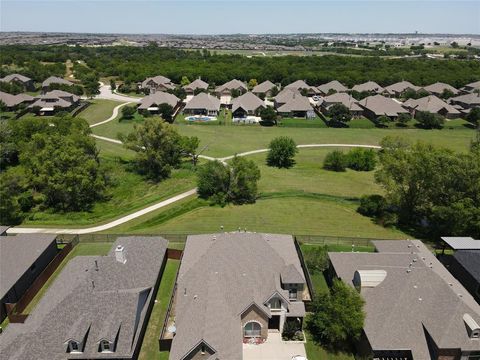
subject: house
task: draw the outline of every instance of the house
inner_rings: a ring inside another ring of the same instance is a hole
[[[473,92],[477,90],[478,92],[480,89],[480,81],[475,81],[477,82],[473,82],[466,85],[462,88],[462,91],[469,92]]]
[[[20,234],[13,236],[0,236],[0,297],[1,301],[0,308],[0,322],[3,321],[7,314],[6,303],[16,303],[23,295],[38,276],[53,259],[57,253],[56,235],[34,234]]]
[[[417,240],[382,240],[374,241],[377,253],[328,253],[331,262],[330,275],[357,289],[365,302],[364,310],[366,314],[362,336],[357,345],[359,354],[381,360],[391,359],[428,360],[452,359],[450,360],[473,359],[480,355],[480,306],[465,289],[448,271],[422,242]]]
[[[350,111],[353,117],[356,118],[361,117],[363,113],[363,108],[358,105],[358,101],[349,94],[342,92],[338,92],[331,95],[324,97],[320,105],[322,112],[326,113],[332,105],[337,104],[341,104],[347,107]]]
[[[278,108],[283,105],[289,101],[295,96],[302,96],[299,90],[297,89],[289,88],[285,88],[279,92],[274,98],[274,108]]]
[[[184,114],[199,115],[217,116],[220,109],[220,100],[216,97],[207,93],[199,93],[192,98],[186,105],[183,110]]]
[[[252,89],[252,93],[258,96],[270,97],[272,94],[273,89],[277,87],[275,84],[268,80],[265,81],[257,85]]]
[[[217,93],[219,96],[230,95],[230,97],[233,89],[242,93],[246,92],[248,89],[246,85],[246,84],[239,80],[235,79],[233,79],[224,84],[217,87],[216,86],[215,93]]]
[[[78,96],[65,91],[59,90],[54,90],[46,93],[42,95],[36,96],[33,103],[28,106],[28,108],[33,110],[41,115],[47,115],[52,114],[59,110],[68,111],[79,103],[80,99]]]
[[[433,95],[431,95],[418,99],[409,99],[403,103],[403,106],[409,110],[414,118],[417,112],[428,112],[440,115],[448,119],[458,118],[461,114],[461,112],[451,105]]]
[[[454,97],[450,98],[449,101],[452,105],[456,105],[461,107],[464,109],[470,109],[476,107],[480,107],[480,93],[470,93],[468,94],[461,95]]]
[[[285,89],[292,89],[300,91],[300,92],[305,91],[308,96],[312,96],[320,93],[318,89],[316,87],[308,85],[304,80],[298,80],[286,86],[285,85]]]
[[[4,103],[7,108],[8,112],[16,109],[19,105],[24,104],[30,104],[34,99],[35,98],[27,94],[20,94],[14,95],[0,91],[0,101]]]
[[[206,91],[208,88],[209,84],[201,79],[197,79],[195,80],[189,84],[183,86],[183,88],[186,92],[187,95],[195,95],[195,92],[198,91],[202,90]]]
[[[354,91],[361,93],[362,92],[366,92],[380,94],[385,92],[385,89],[375,82],[371,81],[369,81],[364,83],[353,86],[351,90]]]
[[[448,84],[440,82],[435,83],[422,88],[424,90],[434,95],[441,96],[445,90],[451,91],[454,95],[458,95],[459,94],[459,90]]]
[[[147,78],[140,84],[140,88],[143,90],[147,90],[150,94],[152,94],[158,91],[162,91],[167,92],[165,91],[171,90],[175,88],[175,86],[171,81],[169,78],[159,75],[157,76]]]
[[[409,111],[402,107],[401,103],[390,98],[385,97],[381,95],[374,95],[365,98],[357,103],[364,109],[364,116],[372,120],[374,120],[381,116],[388,116],[391,120],[395,120],[399,115],[403,113],[407,114]]]
[[[171,106],[175,111],[178,106],[180,102],[179,98],[172,94],[160,91],[157,91],[141,99],[140,104],[138,107],[138,110],[148,111],[148,112],[157,114],[159,111],[159,106],[163,104],[167,104]]]
[[[67,86],[71,86],[75,85],[71,82],[62,78],[60,78],[55,76],[51,76],[42,82],[42,93],[45,93],[49,91],[50,89],[50,85],[55,84],[63,85]]]
[[[420,90],[420,87],[416,86],[411,83],[407,81],[401,81],[385,87],[385,93],[391,96],[396,97],[400,97],[408,90],[412,90],[416,92]]]
[[[277,108],[278,113],[285,117],[308,118],[313,118],[316,116],[313,108],[308,98],[300,94],[292,93],[292,97],[285,103]]]
[[[339,93],[340,93],[348,91],[348,88],[338,81],[336,79],[325,84],[323,84],[317,87],[321,95],[328,95],[332,93],[332,92]]]
[[[232,113],[234,118],[242,118],[248,115],[256,115],[261,109],[265,108],[264,101],[251,92],[248,92],[238,97],[233,99],[232,106]]]
[[[137,359],[166,260],[167,241],[159,237],[119,237],[107,256],[77,256],[68,262],[23,324],[18,323],[10,324],[1,335],[0,352],[4,358],[28,360],[45,359],[54,360],[77,359]]]
[[[195,359],[241,360],[243,358],[242,347],[244,342],[253,341],[260,343],[268,338],[270,331],[282,331],[285,322],[294,322],[301,326],[305,315],[304,301],[310,301],[311,297],[301,263],[292,236],[254,233],[223,233],[219,234],[188,236],[177,280],[173,306],[175,322],[169,360]]]
[[[20,74],[11,74],[1,78],[0,77],[0,82],[13,83],[21,85],[26,91],[31,91],[35,90],[34,81],[28,77]]]

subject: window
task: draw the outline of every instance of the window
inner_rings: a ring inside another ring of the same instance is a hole
[[[205,354],[206,350],[205,345],[202,345],[201,348],[201,354]]]
[[[250,322],[244,325],[244,336],[247,337],[257,337],[261,335],[261,326],[259,323],[255,322]]]
[[[102,340],[100,343],[100,347],[99,351],[102,352],[111,352],[111,346],[110,342],[106,340]]]
[[[67,352],[73,353],[77,353],[81,352],[80,348],[80,344],[76,341],[74,340],[70,340],[68,344]]]
[[[270,309],[273,310],[281,310],[281,303],[280,299],[276,298],[272,298],[270,302]]]
[[[296,300],[297,300],[297,289],[291,289],[293,288],[289,289],[289,299]]]

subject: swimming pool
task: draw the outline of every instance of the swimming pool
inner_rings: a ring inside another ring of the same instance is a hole
[[[200,122],[209,121],[213,121],[217,120],[217,118],[213,116],[200,116],[196,115],[198,116],[191,116],[185,117],[185,120],[188,121],[202,121]]]

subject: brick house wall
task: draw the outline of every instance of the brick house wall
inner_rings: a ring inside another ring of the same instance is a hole
[[[244,325],[249,322],[254,321],[260,324],[261,326],[261,336],[263,339],[267,339],[268,335],[268,317],[255,306],[253,305],[242,314],[241,320],[242,328],[242,333]]]

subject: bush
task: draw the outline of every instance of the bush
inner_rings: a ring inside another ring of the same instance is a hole
[[[267,165],[282,168],[288,168],[292,167],[295,163],[294,157],[298,150],[296,144],[292,138],[286,137],[277,137],[270,142],[269,149],[270,149],[267,156]]]
[[[383,216],[386,208],[386,201],[384,197],[380,195],[366,195],[361,197],[360,201],[360,205],[357,210],[361,214],[365,216],[372,217],[379,217]]]
[[[330,122],[333,127],[340,127],[337,125],[346,126],[347,121],[348,122],[352,119],[352,115],[350,111],[345,105],[341,104],[333,104],[329,109],[327,113],[327,115],[331,118]]]
[[[442,128],[444,123],[444,119],[442,116],[428,112],[417,112],[415,117],[421,127],[425,129],[440,129]]]
[[[357,148],[351,150],[347,155],[347,159],[348,167],[354,170],[359,171],[370,171],[374,169],[376,165],[376,154],[373,149]]]
[[[336,150],[327,154],[324,161],[323,168],[329,170],[338,172],[342,172],[346,170],[347,164],[347,160],[346,156],[342,151]]]
[[[378,117],[375,121],[376,125],[379,127],[386,127],[389,122],[390,124],[391,120],[388,116],[383,115],[383,116]]]
[[[297,340],[303,340],[303,335],[301,332],[301,327],[299,322],[294,319],[290,320],[286,320],[283,327],[282,335],[282,339],[286,341]]]
[[[263,122],[268,123],[276,123],[277,118],[277,114],[276,112],[272,107],[268,106],[269,107],[263,108],[260,112],[260,116]]]
[[[467,114],[466,119],[466,120],[475,125],[480,125],[480,108],[478,107],[474,107],[476,108],[472,108],[471,111]]]
[[[399,115],[397,119],[397,124],[401,126],[405,127],[407,124],[411,119],[411,118],[410,114],[404,113],[399,114]]]
[[[312,273],[318,272],[322,272],[327,268],[329,263],[328,256],[328,248],[325,244],[325,246],[319,246],[311,247],[306,251],[304,251],[304,257],[308,270]]]
[[[123,106],[121,111],[122,115],[121,119],[132,119],[136,111],[136,108],[133,106]]]

